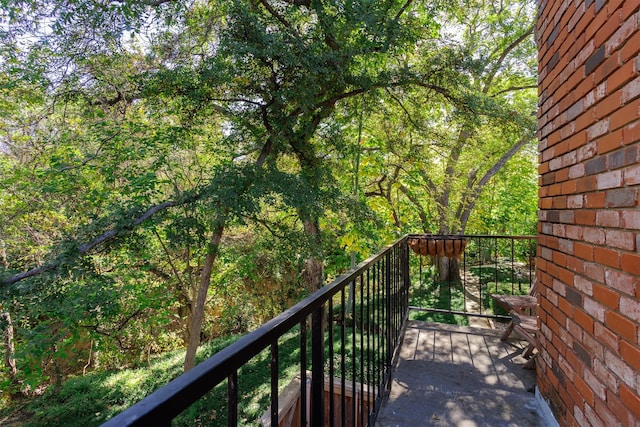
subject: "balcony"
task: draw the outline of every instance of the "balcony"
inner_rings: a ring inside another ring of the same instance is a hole
[[[535,383],[535,373],[521,369],[523,344],[517,339],[500,342],[500,327],[508,317],[491,303],[490,293],[528,293],[534,271],[535,238],[498,236],[431,236],[423,242],[425,249],[416,248],[417,236],[404,237],[253,332],[247,335],[109,421],[106,425],[181,425],[180,412],[196,411],[208,425],[375,425],[448,425],[474,421],[478,425],[539,425],[532,407],[532,395],[525,390]],[[254,377],[264,375],[259,386],[246,380],[249,371]]]

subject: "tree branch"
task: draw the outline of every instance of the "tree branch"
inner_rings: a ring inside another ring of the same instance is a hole
[[[290,23],[283,17],[269,4],[267,0],[258,0],[273,17],[274,17],[284,26],[295,33],[296,37],[298,37],[297,33]]]
[[[283,0],[287,3],[297,6],[305,6],[309,7],[311,5],[311,1],[309,0]]]
[[[488,93],[491,84],[498,70],[508,55],[512,51],[521,43],[534,33],[535,24],[532,24],[523,34],[506,47],[492,68],[490,73],[487,77],[483,90],[484,94]]]
[[[120,228],[113,228],[103,233],[91,241],[78,246],[76,253],[78,255],[83,255],[97,246],[112,240],[116,237],[124,232],[128,232],[157,213],[168,208],[178,205],[180,203],[173,201],[168,201],[150,208],[137,218],[128,226]],[[45,272],[55,270],[62,264],[63,260],[57,257],[55,260],[33,269],[15,275],[1,282],[5,285],[11,285],[27,278],[39,275]],[[186,203],[187,201],[182,202]]]
[[[469,192],[470,196],[463,203],[466,205],[460,217],[461,234],[463,233],[467,222],[481,192],[483,188],[489,181],[525,144],[532,140],[536,136],[532,134],[533,135],[525,135],[518,141],[492,166],[483,176],[473,188],[469,188]]]
[[[394,18],[395,21],[399,20],[399,19],[404,13],[411,4],[414,1],[412,0],[407,0],[406,2],[398,12]]]
[[[538,87],[537,85],[531,84],[533,85],[517,86],[511,86],[505,89],[499,91],[491,95],[491,97],[494,97],[504,93],[521,90],[528,89],[537,89]]]

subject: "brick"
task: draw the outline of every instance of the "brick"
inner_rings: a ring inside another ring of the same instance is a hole
[[[549,161],[549,169],[553,171],[553,170],[557,170],[561,168],[562,166],[562,159],[557,157],[553,158]]]
[[[595,359],[593,365],[593,371],[598,378],[611,390],[615,392],[619,389],[619,384],[620,382],[617,377],[613,374],[604,361],[604,359]]]
[[[600,173],[607,169],[606,156],[600,156],[590,160],[585,163],[585,175],[592,175]]]
[[[618,335],[605,326],[599,322],[595,322],[594,327],[594,332],[595,336],[600,342],[613,351],[617,352],[619,348],[619,339]]]
[[[552,260],[556,265],[565,265],[566,263],[566,255],[560,252],[554,250]]]
[[[565,283],[573,283],[574,279],[574,273],[567,269],[563,268],[559,270],[559,279]]]
[[[572,378],[571,382],[566,383],[566,393],[562,393],[563,399],[565,402],[568,401],[567,408],[571,408],[575,406],[577,401],[581,405],[579,406],[583,406],[584,399],[581,395],[579,389],[575,386],[575,382]]]
[[[600,227],[616,227],[616,228],[620,226],[620,214],[618,211],[608,210],[603,210],[596,213],[596,225]],[[638,215],[638,219],[640,222],[640,215]]]
[[[552,288],[554,292],[563,297],[566,296],[566,286],[562,281],[555,279],[553,281],[553,286]]]
[[[575,426],[586,426],[590,424],[590,422],[584,412],[584,406],[580,406],[576,405],[573,409],[574,410],[573,414],[572,414],[567,414],[568,419],[569,415],[571,415],[575,418],[573,420],[569,419],[565,420],[565,421],[559,420],[563,423],[560,425]],[[589,403],[589,407],[593,407],[594,403]]]
[[[605,43],[607,54],[611,54],[611,53],[619,48],[626,40],[630,38],[633,33],[637,30],[637,20],[633,17],[628,19],[620,25],[613,35]]]
[[[572,256],[568,256],[567,259],[567,268],[575,274],[579,274],[583,273],[583,261],[577,258]]]
[[[616,309],[619,307],[620,297],[618,293],[614,291],[607,287],[601,286],[603,285],[593,284],[593,295],[594,299],[595,299],[611,309]]]
[[[636,370],[640,372],[640,349],[637,345],[633,345],[627,342],[628,341],[621,340],[620,345],[620,354],[623,360],[631,367]]]
[[[626,103],[632,99],[640,95],[640,77],[637,78],[626,84],[622,90],[621,99],[622,103]]]
[[[574,341],[573,348],[573,354],[583,363],[586,368],[591,368],[593,363],[592,359],[592,354],[578,342]],[[591,330],[589,333],[593,333]]]
[[[607,88],[606,82],[598,85],[593,89],[585,95],[584,101],[584,105],[585,109],[587,109],[595,104],[600,102],[604,98],[606,94],[606,86]]]
[[[636,120],[639,115],[640,107],[640,99],[637,99],[630,102],[614,112],[610,117],[610,128],[613,130],[625,127],[626,126]]]
[[[595,363],[598,359],[602,360],[604,357],[604,349],[602,345],[593,337],[593,331],[591,331],[590,334],[583,334],[583,344],[585,348],[589,351],[593,358]]]
[[[584,100],[580,99],[569,108],[566,112],[567,120],[571,121],[572,120],[581,114],[584,110]]]
[[[559,222],[565,224],[574,224],[575,222],[575,212],[571,210],[560,210],[559,217]]]
[[[604,305],[597,301],[593,299],[586,297],[583,305],[585,312],[597,320],[604,323],[606,314],[609,313]],[[617,320],[617,318],[614,318],[613,321]]]
[[[640,184],[640,165],[635,165],[625,169],[624,174],[624,185],[635,185]]]
[[[606,389],[605,385],[589,370],[584,370],[584,379],[590,388],[594,393],[597,396],[601,399],[607,398],[605,393]]]
[[[579,210],[575,212],[575,223],[577,224],[589,226],[595,226],[596,220],[596,212],[592,210]]]
[[[571,336],[575,338],[574,343],[574,347],[576,344],[576,340],[582,341],[582,338],[584,330],[577,323],[570,319],[567,319],[567,329]],[[541,323],[543,321],[542,317],[541,319]],[[574,314],[575,316],[575,311]]]
[[[577,160],[580,162],[587,160],[594,157],[597,153],[597,144],[593,141],[591,141],[586,144],[577,150]]]
[[[610,208],[623,207],[633,207],[637,205],[637,189],[633,188],[622,188],[618,189],[607,191],[606,196],[606,207]]]
[[[611,247],[626,250],[631,251],[635,250],[635,234],[628,231],[612,229],[606,231],[606,244]]]
[[[622,91],[618,91],[609,95],[596,105],[595,110],[595,116],[598,120],[606,117],[619,108],[622,104]]]
[[[620,314],[625,316],[629,318],[633,322],[640,325],[640,301],[634,298],[634,299],[624,296],[620,300]]]
[[[615,374],[621,381],[623,383],[631,387],[635,386],[636,374],[635,370],[632,368],[621,359],[618,354],[618,351],[610,351],[606,350],[605,353],[605,362],[609,370]]]
[[[597,399],[595,401],[595,410],[597,414],[603,421],[605,426],[615,426],[617,423],[617,419],[612,410],[609,406],[609,402],[607,399],[606,403]],[[607,395],[609,394],[609,390],[607,390]]]
[[[577,242],[575,242],[574,245],[574,255],[580,258],[587,260],[593,260],[594,253],[593,250],[593,246]]]
[[[621,222],[621,227],[629,229],[640,230],[640,210],[625,210],[620,212]]]
[[[625,272],[636,275],[636,276],[640,276],[640,257],[639,255],[623,253],[621,256],[621,267]]]
[[[606,205],[606,201],[607,193],[601,192],[603,193],[591,193],[584,196],[584,207],[591,209],[603,209]]]
[[[590,74],[604,61],[605,57],[606,47],[603,45],[598,48],[587,60],[585,63],[584,70],[585,76]]]
[[[591,126],[587,130],[587,139],[592,140],[598,137],[603,135],[609,131],[609,120],[610,119],[606,118],[599,121]],[[623,94],[624,96],[624,91]]]
[[[554,184],[549,186],[548,187],[548,195],[551,196],[556,196],[561,194],[561,190],[562,188],[561,184]]]
[[[640,5],[636,2],[623,2],[622,5],[622,19],[625,20],[633,14],[637,12],[640,7]]]
[[[564,184],[566,183],[568,179],[568,175],[569,171],[567,167],[556,172],[555,176],[556,178],[556,182],[561,182]]]
[[[623,130],[623,140],[624,144],[629,144],[634,143],[640,141],[640,121],[636,121],[626,126]]]
[[[638,46],[640,46],[640,31],[635,33],[627,43],[622,48],[620,57],[621,61],[626,62],[633,58],[633,56],[638,55]]]
[[[616,268],[620,267],[620,262],[619,255],[618,251],[607,248],[601,247],[594,247],[594,260],[599,263],[608,266]]]
[[[594,228],[588,227],[583,229],[582,237],[585,242],[592,243],[598,245],[604,245],[606,239],[606,235],[604,230],[600,228]]]
[[[584,204],[583,203],[583,197],[580,195],[571,195],[567,197],[567,208],[572,209],[582,208]]]
[[[616,418],[611,425],[619,424],[626,426],[632,426],[634,423],[634,416],[630,411],[620,400],[612,390],[607,390],[607,408],[614,414]]]
[[[567,23],[567,29],[565,29],[569,32],[572,32],[580,19],[584,15],[585,11],[585,5],[582,1],[581,4],[575,7],[575,9],[568,22]]]
[[[569,168],[568,173],[568,178],[570,179],[574,179],[579,178],[585,176],[586,172],[584,163],[578,163],[580,164],[573,165]],[[640,130],[640,126],[638,126],[639,132]]]
[[[620,397],[622,401],[636,416],[636,417],[640,418],[640,396],[632,391],[632,389],[623,384],[620,387]]]
[[[634,164],[638,159],[638,150],[637,146],[632,146],[612,153],[607,156],[607,162],[609,169],[616,169]],[[620,141],[622,141],[622,134],[621,129],[615,132],[620,134]]]
[[[577,132],[572,133],[566,140],[568,143],[569,150],[575,150],[583,146],[587,143],[587,134],[586,130],[582,130]]]
[[[616,130],[602,137],[597,140],[597,146],[598,154],[604,154],[617,149],[623,146],[623,129],[616,129]],[[610,169],[614,169],[614,166],[609,166]]]
[[[611,330],[619,334],[623,337],[634,342],[637,338],[637,324],[633,322],[629,319],[615,312],[611,311],[607,311],[605,314],[605,325],[611,328]]]
[[[596,411],[594,407],[585,406],[585,415],[589,421],[587,425],[591,427],[610,427],[603,419],[601,414]],[[595,0],[597,4],[599,0]],[[597,403],[598,401],[596,398],[595,402]],[[602,1],[600,0],[600,4]]]
[[[602,190],[607,189],[616,188],[621,186],[623,181],[622,174],[622,170],[615,170],[610,172],[602,173],[596,177],[596,186],[598,190]]]
[[[635,294],[635,289],[637,281],[637,277],[626,273],[615,270],[606,270],[605,275],[605,283],[611,288],[623,293],[631,296]]]

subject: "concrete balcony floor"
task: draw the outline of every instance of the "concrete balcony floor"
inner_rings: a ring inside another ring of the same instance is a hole
[[[384,401],[376,423],[380,427],[450,426],[473,427],[541,426],[542,422],[538,415],[534,393],[528,391],[535,383],[535,371],[521,368],[526,361],[521,355],[526,345],[515,333],[505,342],[500,341],[500,331],[474,327],[465,327],[416,321],[408,321],[400,351],[389,396]]]

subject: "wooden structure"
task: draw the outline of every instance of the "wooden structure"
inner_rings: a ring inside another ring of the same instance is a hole
[[[330,413],[330,394],[331,384],[328,377],[324,379],[324,401],[325,405],[324,414],[325,425],[367,427],[369,408],[373,408],[373,393],[368,386],[347,380],[345,384],[344,397],[342,393],[342,387],[340,378],[334,378],[333,385],[334,418],[333,423],[329,423]],[[304,427],[300,425],[301,412],[301,378],[299,374],[292,380],[278,396],[278,427]],[[311,372],[307,374],[306,391],[308,397],[306,411],[308,420],[305,427],[313,424],[313,416],[310,403],[311,389]],[[271,408],[268,408],[261,418],[261,427],[271,427]],[[353,398],[356,398],[356,410],[354,415],[353,408]],[[342,407],[344,403],[345,419],[342,419]],[[361,399],[361,390],[365,390]],[[364,422],[360,423],[362,418]]]
[[[524,358],[530,358],[538,344],[537,338],[538,332],[537,318],[535,314],[536,308],[538,304],[537,299],[537,280],[532,285],[528,295],[504,295],[492,294],[491,297],[501,306],[510,313],[511,319],[505,331],[500,338],[503,341],[507,340],[511,333],[514,331],[524,338],[529,344],[523,354]],[[535,365],[533,359],[523,367],[532,369]]]
[[[533,316],[538,303],[537,302],[537,281],[533,282],[528,295],[508,295],[492,294],[491,297],[493,299],[508,312],[510,313],[514,312],[522,316]],[[514,328],[513,315],[511,320],[507,327],[507,328],[501,338],[504,342],[509,337]]]
[[[529,343],[523,355],[525,358],[529,358],[537,347],[537,333],[538,335],[537,317],[522,314],[512,310],[510,313],[512,318],[513,329]],[[525,367],[529,367],[526,364]]]

